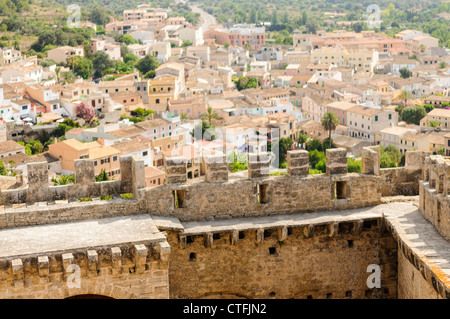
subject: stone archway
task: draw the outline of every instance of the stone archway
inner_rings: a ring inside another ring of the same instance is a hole
[[[80,295],[76,295],[65,298],[66,299],[115,299],[113,298],[108,296],[95,294],[78,294]]]
[[[193,297],[191,298],[194,299],[252,299],[251,297],[236,293],[230,292],[211,292],[199,296]]]

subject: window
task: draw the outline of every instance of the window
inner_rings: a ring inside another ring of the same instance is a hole
[[[98,161],[96,159],[94,162],[94,166],[97,166],[98,165]]]
[[[23,105],[22,108],[22,110],[27,110],[28,106],[27,108],[27,105]]]
[[[117,161],[118,160],[118,156],[113,156],[113,161]]]
[[[158,104],[160,103],[160,99],[156,99],[155,103]]]
[[[378,121],[378,116],[376,114],[375,119],[375,121]]]
[[[143,154],[143,156],[147,156],[148,155],[148,151],[144,151]]]

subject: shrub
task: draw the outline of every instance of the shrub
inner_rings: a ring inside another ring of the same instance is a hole
[[[105,196],[100,196],[100,199],[103,200],[111,200],[112,199],[112,195],[103,195]]]
[[[85,197],[83,198],[79,198],[78,200],[79,202],[83,202],[92,201],[91,197]]]
[[[124,194],[120,194],[121,198],[126,199],[131,199],[133,198],[133,194],[131,193],[122,193]]]

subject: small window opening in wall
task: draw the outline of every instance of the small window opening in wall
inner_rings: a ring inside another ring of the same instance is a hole
[[[221,237],[222,236],[218,233],[214,233],[213,236],[213,240],[219,240]]]
[[[186,243],[189,244],[194,242],[194,240],[193,236],[187,236],[186,239]]]
[[[292,228],[287,228],[288,234],[287,232],[288,236],[292,235],[293,231]]]
[[[354,244],[354,241],[352,240],[348,240],[348,246],[349,248],[353,248]]]
[[[175,208],[184,208],[186,204],[186,192],[183,190],[174,190],[173,193],[174,198]]]
[[[336,181],[335,184],[335,199],[343,199],[347,198],[347,182],[343,181]]]
[[[332,299],[332,293],[327,293],[326,298],[328,299]]]
[[[345,297],[351,298],[352,296],[352,291],[346,291],[345,295],[347,296]]]
[[[308,295],[307,298],[308,299],[313,299],[312,295]]]
[[[269,297],[275,297],[276,296],[276,292],[270,292],[269,295]]]
[[[266,184],[258,184],[257,187],[257,199],[259,204],[267,204],[269,199],[268,192],[268,185]]]
[[[277,254],[276,247],[270,247],[269,250],[269,254],[272,255],[276,255]]]
[[[242,230],[240,233],[239,231],[239,239],[244,239],[245,238],[245,234]]]
[[[389,288],[384,288],[384,294],[387,294],[385,295],[389,294]]]
[[[440,221],[441,217],[440,219],[441,213],[441,204],[439,200],[437,202],[437,223],[440,224],[441,220]]]
[[[272,233],[272,231],[270,230],[264,230],[264,239],[271,237]]]
[[[196,253],[190,253],[189,258],[190,261],[195,261],[196,259]]]

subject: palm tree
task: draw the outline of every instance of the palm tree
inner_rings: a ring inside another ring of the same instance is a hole
[[[210,123],[208,124],[212,124],[212,120],[215,119],[220,119],[216,112],[214,112],[210,106],[208,106],[207,111],[207,113],[203,113],[201,116],[201,118],[204,120],[206,120]]]
[[[52,177],[51,181],[54,183],[54,186],[65,185],[70,184],[74,184],[75,182],[75,176],[73,175],[57,175],[55,179],[55,177]]]
[[[329,131],[329,145],[330,149],[332,147],[331,136],[331,132],[336,129],[336,128],[339,124],[339,120],[334,112],[327,112],[323,117],[321,122],[324,129]]]
[[[404,101],[404,105],[406,108],[408,100],[412,97],[411,93],[407,92],[409,91],[403,90],[402,90],[401,94],[399,96],[400,99]]]
[[[182,113],[180,114],[180,118],[183,122],[184,121],[190,118],[186,113]]]

